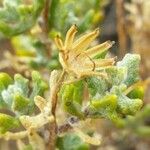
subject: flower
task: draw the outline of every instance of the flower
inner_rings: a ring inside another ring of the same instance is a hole
[[[113,41],[107,41],[103,43],[90,48],[89,47],[89,46],[94,39],[99,35],[99,29],[97,29],[92,32],[86,34],[82,36],[78,39],[74,41],[75,35],[77,33],[77,29],[76,25],[72,25],[70,29],[68,30],[64,43],[60,37],[61,36],[57,36],[55,39],[56,46],[58,47],[59,51],[59,60],[64,70],[65,71],[69,74],[71,74],[75,77],[78,78],[82,78],[88,76],[106,76],[106,73],[100,71],[106,67],[113,65],[115,61],[115,58],[99,59],[94,59],[94,56],[108,50],[114,43]]]

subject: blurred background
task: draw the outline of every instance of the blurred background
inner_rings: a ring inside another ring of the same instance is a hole
[[[12,76],[18,72],[29,78],[32,70],[37,70],[47,78],[49,75],[51,70],[61,68],[57,58],[58,52],[54,44],[54,37],[58,34],[64,38],[66,32],[72,24],[76,24],[79,29],[79,34],[90,31],[95,28],[99,27],[101,31],[100,35],[96,42],[101,43],[108,40],[115,41],[115,45],[110,50],[110,55],[117,56],[117,60],[120,60],[127,53],[137,53],[141,55],[141,61],[140,72],[141,78],[146,85],[144,103],[146,104],[150,103],[150,90],[149,86],[150,72],[150,0],[58,0],[46,1],[46,4],[43,9],[35,11],[28,10],[28,14],[23,12],[23,7],[19,8],[21,13],[19,15],[15,10],[20,4],[18,0],[14,0],[11,2],[8,0],[1,0],[0,3],[1,8],[0,9],[0,71],[9,73]],[[91,147],[91,149],[106,150],[150,150],[150,134],[139,135],[130,129],[121,130],[113,126],[109,121],[103,120],[98,120],[96,128],[103,138],[102,144],[99,148]],[[12,144],[12,142],[9,143],[1,140],[0,146],[0,150],[4,150]],[[149,116],[143,119],[144,123],[149,126],[150,124],[150,113]],[[24,5],[29,5],[33,4],[33,0],[23,0]],[[35,17],[31,17],[32,11],[34,16]],[[20,18],[24,17],[24,19]]]

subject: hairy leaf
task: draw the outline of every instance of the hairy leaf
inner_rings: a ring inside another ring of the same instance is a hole
[[[72,133],[73,134],[68,134],[62,137],[57,139],[57,147],[62,150],[89,150],[89,145],[83,142],[77,135]]]
[[[35,71],[33,71],[32,74],[32,86],[30,90],[29,80],[25,78],[21,75],[20,74],[16,74],[14,77],[14,83],[11,82],[10,85],[7,85],[7,88],[3,89],[1,92],[2,97],[1,101],[6,104],[7,107],[11,109],[16,113],[19,115],[23,114],[27,114],[34,111],[33,107],[34,105],[34,97],[38,95],[43,96],[44,92],[47,90],[48,86],[45,81],[43,81],[39,73]],[[5,84],[5,81],[4,82]]]
[[[0,133],[4,133],[10,130],[11,129],[18,127],[19,127],[19,123],[18,119],[15,118],[9,115],[4,114],[0,113]]]
[[[118,62],[117,65],[119,67],[123,67],[127,68],[127,75],[124,81],[124,83],[128,86],[129,86],[136,82],[140,79],[139,76],[139,72],[140,56],[137,54],[126,54],[122,61]]]
[[[111,92],[116,94],[118,97],[118,109],[117,107],[118,112],[124,115],[133,115],[138,111],[140,110],[143,104],[143,101],[140,99],[131,99],[127,97],[127,96],[123,94],[122,85],[120,86],[114,86],[112,90],[111,91]]]
[[[79,81],[79,82],[73,84],[65,85],[62,87],[61,95],[62,103],[64,110],[72,115],[80,117],[84,117],[83,116],[81,109],[82,107],[83,91],[83,81]]]
[[[7,0],[3,0],[3,7],[0,8],[0,32],[1,32],[5,35],[9,37],[19,34],[28,30],[35,24],[37,19],[40,14],[43,7],[44,1],[45,0],[34,0],[32,1],[32,5],[30,4],[26,4],[21,0],[15,0],[11,1]]]

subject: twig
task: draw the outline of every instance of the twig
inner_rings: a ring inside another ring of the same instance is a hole
[[[43,31],[46,33],[48,33],[49,29],[48,19],[49,15],[49,11],[51,0],[45,0],[45,7],[43,12],[43,16],[44,26]]]
[[[117,29],[119,41],[119,49],[120,49],[119,53],[119,57],[121,58],[125,55],[127,47],[127,34],[125,26],[125,17],[124,4],[124,0],[116,0],[116,8],[117,24]]]
[[[63,70],[61,75],[60,76],[60,77],[57,82],[56,85],[54,85],[53,91],[52,89],[50,96],[50,99],[52,103],[52,113],[55,117],[55,112],[57,104],[57,95],[63,82],[65,74],[65,71]]]
[[[56,110],[58,98],[58,95],[57,95],[60,89],[61,85],[63,82],[65,74],[65,71],[63,71],[61,75],[56,84],[55,84],[51,90],[50,97],[51,102],[52,106],[51,112],[54,117],[54,121],[50,124],[49,131],[50,134],[48,148],[50,150],[55,150],[55,147],[57,135],[57,129],[56,114]]]
[[[66,132],[72,129],[72,126],[68,123],[66,123],[58,127],[57,132],[58,135]]]
[[[79,118],[74,116],[70,116],[72,117],[68,118],[67,123],[64,124],[58,127],[57,132],[57,134],[61,134],[66,132],[74,128],[73,127],[73,126],[71,125],[76,124],[79,122]]]
[[[45,0],[45,4],[43,12],[42,21],[39,23],[42,30],[42,36],[41,34],[42,39],[41,39],[45,46],[47,51],[48,57],[49,59],[51,56],[51,43],[49,39],[48,32],[49,34],[49,11],[51,3],[52,0]]]

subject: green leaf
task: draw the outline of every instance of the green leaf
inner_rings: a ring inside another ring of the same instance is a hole
[[[32,78],[33,86],[32,84],[33,89],[31,94],[30,97],[32,100],[35,96],[40,95],[38,96],[43,96],[46,89],[47,91],[48,87],[48,84],[43,80],[42,79],[39,72],[35,71],[33,71],[32,74]]]
[[[144,90],[143,86],[139,86],[135,87],[130,93],[129,92],[127,96],[130,98],[137,99],[143,99],[144,97]]]
[[[79,82],[73,84],[65,85],[62,87],[61,92],[62,105],[65,111],[72,115],[77,116],[82,118],[83,116],[83,114],[81,110],[82,106],[83,92],[83,81],[79,81]]]
[[[55,19],[57,11],[60,0],[52,0],[50,9],[49,10],[49,26],[50,28],[53,27],[55,23],[54,24],[56,17]]]
[[[140,55],[136,54],[126,54],[122,61],[118,62],[117,65],[119,67],[125,67],[127,70],[127,75],[124,81],[124,83],[128,86],[129,86],[135,83],[140,79],[139,74],[139,69],[140,59]]]
[[[9,84],[13,83],[13,81],[11,77],[6,73],[1,72],[0,75],[0,108],[3,107],[7,106],[6,105],[3,100],[2,95],[1,95],[3,90],[5,90],[8,86]]]
[[[29,80],[25,78],[21,75],[20,74],[16,74],[14,77],[14,83],[7,86],[7,88],[1,91],[2,98],[1,99],[3,100],[1,100],[8,108],[13,110],[17,115],[28,114],[33,112],[34,110],[33,105],[34,107],[34,97],[38,95],[41,96],[43,96],[45,91],[48,89],[48,84],[44,81],[42,79],[39,73],[35,71],[33,71],[32,74],[32,80],[30,84],[29,81]],[[30,86],[31,84],[31,88]]]
[[[109,83],[105,80],[107,79],[103,79],[100,77],[89,77],[91,78],[87,78],[86,82],[87,81],[89,91],[92,98],[99,98],[105,95],[105,93],[108,89],[109,87]]]
[[[13,83],[13,81],[11,77],[6,73],[1,72],[0,75],[0,91],[1,91],[7,88],[9,84]]]
[[[140,99],[132,99],[128,98],[125,94],[124,96],[122,88],[121,86],[123,85],[119,86],[115,86],[111,89],[111,93],[113,93],[117,95],[118,97],[118,105],[117,112],[122,114],[125,115],[133,115],[140,110],[143,104],[143,101]]]
[[[133,115],[140,110],[143,104],[143,101],[140,99],[130,99],[126,96],[123,95],[119,97],[118,104],[118,109],[122,114],[127,115]]]
[[[4,133],[14,128],[19,127],[19,123],[18,119],[15,118],[9,115],[8,115],[1,113],[0,114],[0,133]]]
[[[28,96],[29,92],[29,88],[28,83],[29,85],[29,80],[25,78],[21,75],[20,74],[16,74],[14,77],[14,89],[17,91],[21,92],[22,95],[27,96]]]
[[[17,93],[15,93],[14,96],[12,106],[12,110],[15,112],[17,112],[25,114],[28,112],[30,101],[31,100]]]
[[[114,112],[115,112],[115,111],[117,107],[117,96],[113,94],[109,95],[107,95],[103,97],[100,99],[95,99],[91,100],[90,105],[89,103],[88,113],[91,117],[104,117],[108,118],[108,116]]]
[[[63,37],[65,33],[72,24],[77,24],[78,28],[79,26],[79,31],[80,33],[91,28],[93,26],[93,22],[95,23],[99,22],[100,18],[101,17],[97,17],[96,21],[94,22],[95,14],[98,13],[99,13],[100,0],[96,1],[86,0],[78,1],[78,3],[77,4],[76,0],[54,0],[53,2],[52,0],[51,7],[49,13],[49,24],[50,28],[57,31],[61,31]],[[56,28],[53,28],[54,27]]]
[[[117,106],[117,96],[115,95],[107,95],[102,98],[103,99],[97,100],[91,100],[91,105],[97,110],[104,109],[108,109],[109,108],[111,110],[115,110]]]
[[[34,0],[32,1],[32,5],[26,4],[22,2],[24,1],[19,0],[7,1],[9,0],[4,0],[3,3],[3,7],[0,8],[0,30],[4,35],[10,37],[19,34],[28,30],[35,24],[38,17],[39,16],[44,5],[44,0]]]
[[[90,10],[86,13],[84,17],[81,21],[79,25],[79,32],[81,32],[81,33],[86,31],[90,26],[90,24],[92,21],[94,14],[95,13],[93,9]]]
[[[66,134],[66,135],[62,137],[57,139],[57,147],[61,150],[88,150],[90,149],[88,144],[84,143],[76,134],[70,133],[72,134]]]
[[[134,116],[127,116],[127,118],[125,120],[125,128],[130,130],[131,131],[135,133],[139,136],[144,137],[149,137],[150,135],[150,128],[148,124],[146,125],[145,121],[149,119],[150,110],[150,106],[149,104],[145,106],[144,106],[141,111],[137,112],[138,113]]]
[[[125,79],[127,71],[124,67],[122,68],[114,67],[109,68],[105,69],[106,72],[108,76],[107,82],[108,81],[110,85],[111,83],[111,86],[116,85],[120,85],[122,82],[123,84],[123,82]]]
[[[29,91],[28,84],[28,80],[23,77],[19,74],[16,74],[14,77],[14,84],[9,85],[7,89],[2,91],[2,97],[4,101],[8,106],[9,107],[11,108],[12,102],[13,104],[14,94],[18,93],[23,96],[28,96]]]
[[[29,56],[27,57],[33,56],[31,57],[35,56],[35,52],[36,52],[35,48],[33,46],[33,39],[31,37],[24,35],[18,35],[20,36],[16,36],[11,39],[11,43],[12,43],[14,50],[15,48],[16,55],[21,56]]]

